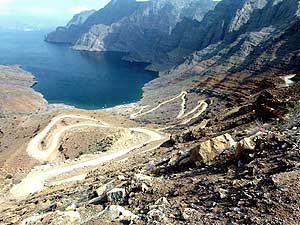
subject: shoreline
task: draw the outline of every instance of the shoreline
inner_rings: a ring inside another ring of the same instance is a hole
[[[42,109],[37,109],[36,111],[32,111],[32,112],[28,114],[37,113],[38,113],[42,111],[52,109],[54,108],[59,110],[60,109],[72,109],[85,110],[91,112],[96,111],[100,111],[104,110],[106,111],[110,111],[114,109],[121,108],[131,109],[136,105],[137,105],[142,101],[145,96],[145,89],[144,91],[145,86],[155,79],[159,78],[159,73],[157,77],[150,81],[144,84],[141,90],[141,95],[139,99],[137,101],[119,104],[112,106],[105,107],[92,109],[84,108],[70,104],[69,104],[62,102],[52,102],[50,103],[41,92],[34,90],[34,86],[38,84],[38,80],[37,82],[35,75],[31,72],[26,70],[21,66],[23,65],[15,64],[3,64],[5,65],[0,65],[1,68],[1,66],[9,68],[13,70],[16,69],[25,74],[28,82],[28,85],[24,84],[24,89],[29,88],[34,95],[38,95],[45,104],[45,107]],[[16,114],[20,114],[17,111]]]

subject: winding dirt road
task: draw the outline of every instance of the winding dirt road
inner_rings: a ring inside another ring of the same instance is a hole
[[[179,124],[183,125],[187,124],[194,119],[195,119],[201,115],[204,111],[206,111],[209,105],[203,100],[199,101],[197,106],[193,109],[187,113],[185,112],[186,108],[186,97],[188,93],[185,90],[178,95],[173,98],[172,98],[161,103],[155,107],[145,112],[143,112],[144,109],[148,107],[149,106],[142,106],[140,110],[136,113],[131,114],[130,117],[132,119],[136,118],[140,116],[148,114],[158,109],[165,104],[172,102],[181,97],[182,100],[181,107],[180,111],[176,118],[177,119],[183,119],[183,121]],[[188,118],[186,118],[190,116],[192,117]],[[169,128],[171,127],[166,127]]]
[[[183,116],[183,118],[185,118],[192,114],[195,113],[195,114],[191,117],[185,120],[180,124],[183,125],[187,124],[194,119],[198,118],[201,114],[207,110],[208,106],[208,104],[204,101],[200,101],[198,105],[192,110],[188,113]],[[196,111],[198,110],[199,110],[198,112]],[[196,113],[194,112],[196,112],[198,113]]]
[[[132,151],[143,147],[153,142],[165,140],[166,137],[156,131],[144,128],[128,128],[131,132],[141,133],[147,136],[148,138],[145,142],[137,144],[128,148],[120,150],[120,151],[96,158],[88,161],[74,162],[70,165],[52,166],[37,168],[33,170],[18,184],[13,187],[10,192],[14,198],[23,198],[32,193],[38,192],[43,190],[47,181],[60,175],[68,173],[72,171],[88,167],[94,167],[117,158],[125,155]],[[90,117],[77,115],[61,115],[52,119],[50,123],[37,135],[31,140],[27,147],[27,153],[33,158],[43,162],[51,161],[57,158],[59,153],[58,149],[62,135],[69,130],[82,127],[93,127],[101,129],[110,128],[120,128],[111,125],[99,120]],[[155,107],[145,112],[142,111],[149,106],[142,106],[138,112],[131,115],[130,118],[135,118],[155,111],[165,104],[169,103],[179,98],[182,98],[182,102],[180,111],[176,119],[182,119],[181,125],[187,124],[194,119],[200,116],[208,108],[208,104],[204,101],[200,101],[196,107],[187,113],[185,112],[186,106],[186,98],[187,92],[183,91],[179,95],[174,97],[159,104]],[[77,123],[71,125],[58,127],[57,124],[64,119],[78,119]],[[43,148],[42,144],[46,139],[50,143]],[[74,179],[81,179],[85,176],[81,175],[76,177]],[[74,178],[66,179],[65,180],[67,181]]]
[[[147,136],[149,138],[144,142],[116,152],[87,161],[75,162],[71,165],[53,166],[43,166],[34,169],[18,184],[13,187],[10,192],[14,198],[23,198],[33,193],[41,191],[44,189],[47,180],[72,171],[88,167],[94,167],[117,158],[125,155],[134,150],[145,146],[153,142],[165,140],[165,136],[155,131],[144,128],[128,128],[131,132],[141,133]],[[80,127],[93,127],[104,128],[115,127],[100,121],[89,117],[74,115],[62,115],[54,118],[51,121],[38,135],[31,140],[27,147],[27,151],[30,156],[41,161],[47,161],[56,155],[58,151],[58,146],[60,142],[60,139],[64,133],[68,130]],[[49,140],[50,144],[44,151],[41,147],[41,143],[55,125],[60,121],[67,118],[71,118],[89,121],[84,123],[79,123],[60,128],[54,132]]]
[[[182,94],[181,99],[182,97],[181,109],[177,117],[175,118],[179,119],[183,117],[185,113],[186,103],[186,98],[187,92],[186,92]]]
[[[148,114],[155,111],[160,108],[160,107],[177,99],[181,97],[183,98],[183,101],[185,101],[185,96],[188,94],[186,93],[188,92],[184,91],[182,92],[177,96],[175,96],[175,97],[165,101],[159,104],[155,107],[145,112],[142,112],[143,110],[146,106],[143,106],[139,112],[137,113],[131,114],[130,118],[133,119],[134,119],[141,116]],[[179,114],[180,116],[181,112],[185,110],[184,108],[185,106],[185,102],[184,102],[183,106],[183,110],[182,108],[180,114]]]
[[[36,159],[41,162],[49,161],[49,160],[53,159],[57,156],[58,152],[58,147],[60,140],[61,136],[67,131],[75,128],[84,127],[89,127],[108,128],[109,126],[108,124],[102,123],[104,122],[89,117],[73,115],[63,115],[53,118],[51,121],[40,133],[31,140],[27,147],[27,152],[31,157]],[[69,119],[67,118],[84,120],[94,122],[92,123],[80,123],[63,127],[57,130],[55,134],[51,137],[50,144],[45,150],[41,148],[41,144],[44,139],[55,125],[60,121],[64,119]]]

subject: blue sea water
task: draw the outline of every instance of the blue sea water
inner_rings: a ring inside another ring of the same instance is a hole
[[[118,105],[137,101],[141,98],[143,85],[155,78],[157,74],[153,72],[145,71],[145,64],[125,62],[121,60],[123,54],[110,52],[108,53],[83,52],[74,51],[67,45],[56,45],[44,42],[44,37],[48,31],[32,31],[28,32],[22,31],[0,31],[0,64],[19,64],[24,69],[30,72],[35,76],[38,83],[33,88],[37,91],[42,93],[49,103],[62,103],[86,109],[96,109]]]

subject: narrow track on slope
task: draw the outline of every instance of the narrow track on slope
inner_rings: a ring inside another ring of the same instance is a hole
[[[136,127],[134,128],[127,128],[131,131],[137,133],[141,133],[147,136],[147,140],[143,142],[116,152],[85,161],[76,161],[69,165],[62,165],[43,167],[33,169],[21,182],[13,187],[10,192],[13,198],[24,198],[33,193],[41,191],[45,188],[45,183],[50,179],[60,175],[68,173],[72,171],[84,168],[94,167],[125,155],[132,151],[143,147],[153,142],[161,141],[165,140],[165,136],[162,134],[156,131],[145,128]],[[74,115],[61,115],[52,119],[50,123],[36,136],[28,143],[27,151],[30,156],[41,161],[45,161],[52,157],[57,150],[62,135],[68,130],[83,126],[88,127],[107,128],[111,127],[116,128],[116,127],[90,117]],[[51,134],[53,136],[49,139],[50,143],[47,149],[41,149],[41,143],[46,136],[58,122],[66,118],[82,119],[90,122],[89,123],[85,122],[67,126],[59,129]]]
[[[198,118],[202,113],[206,111],[208,107],[208,103],[204,102],[206,101],[201,101],[198,106],[197,106],[191,111],[184,116],[184,118],[185,118],[190,115],[192,114],[195,113],[192,117],[189,118],[185,120],[181,123],[181,125],[185,125],[187,124],[194,119]],[[195,112],[198,110],[200,110],[196,113]]]
[[[186,93],[188,92],[184,91],[179,94],[179,95],[174,97],[159,104],[155,107],[145,112],[142,112],[143,111],[143,107],[141,112],[141,113],[137,113],[131,114],[130,118],[133,119],[134,119],[141,116],[151,113],[157,110],[162,106],[173,101],[174,101],[179,98],[184,97],[184,102],[185,100],[185,96],[188,94]],[[185,103],[183,104],[182,105],[183,109],[181,107],[181,110],[180,115],[182,111],[184,112]],[[147,106],[142,106],[145,107]]]

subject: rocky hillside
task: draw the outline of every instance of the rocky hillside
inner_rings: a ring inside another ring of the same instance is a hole
[[[275,68],[279,66],[282,68],[289,65],[292,60],[294,63],[299,55],[300,46],[297,37],[299,34],[299,0],[278,1],[270,0],[259,1],[243,0],[238,1],[228,0],[224,0],[216,6],[215,10],[207,14],[203,20],[191,28],[184,26],[177,32],[183,35],[176,43],[177,47],[174,51],[183,51],[180,49],[187,49],[185,46],[193,44],[199,50],[190,49],[190,53],[194,52],[178,69],[179,72],[188,71],[196,74],[234,72],[241,71],[246,69],[252,72],[263,71]],[[192,33],[197,35],[190,35]]]
[[[11,66],[6,66],[0,65],[0,119],[12,117],[18,115],[28,115],[43,109],[47,108],[47,102],[40,93],[36,92],[31,88],[36,82],[34,76],[30,73],[24,70],[17,65]],[[0,124],[1,127],[1,121]]]

